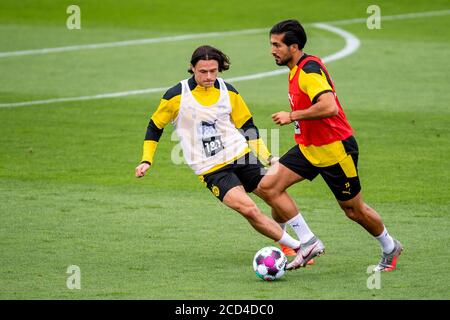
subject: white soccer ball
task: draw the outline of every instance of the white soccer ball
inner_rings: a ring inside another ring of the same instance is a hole
[[[287,259],[284,253],[279,249],[270,245],[259,250],[255,255],[253,261],[253,268],[257,276],[262,279],[268,281],[272,281],[281,278],[285,273],[285,268],[287,263]]]

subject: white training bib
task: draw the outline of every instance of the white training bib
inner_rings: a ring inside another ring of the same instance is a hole
[[[217,78],[220,85],[220,96],[218,100],[214,105],[208,106],[201,105],[194,97],[189,87],[188,79],[181,81],[182,87],[180,106],[178,116],[174,119],[173,123],[183,151],[183,155],[187,163],[198,176],[217,165],[230,161],[234,158],[243,153],[248,146],[245,139],[231,121],[230,116],[232,109],[228,91],[222,78]]]

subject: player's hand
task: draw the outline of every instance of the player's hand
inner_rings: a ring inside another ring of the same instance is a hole
[[[291,117],[291,113],[282,111],[283,112],[279,112],[272,114],[272,118],[275,123],[279,125],[284,125],[288,124],[292,122]]]
[[[272,156],[268,159],[269,165],[269,166],[273,166],[276,162],[278,162],[280,158],[276,156]]]
[[[140,163],[135,169],[135,176],[138,178],[143,177],[150,167],[150,164],[146,163]]]

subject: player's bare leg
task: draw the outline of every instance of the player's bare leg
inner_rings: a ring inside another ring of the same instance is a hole
[[[377,212],[366,204],[364,202],[362,199],[361,192],[352,199],[345,201],[338,201],[339,205],[345,213],[348,218],[356,222],[366,229],[369,233],[375,237],[379,235],[383,232],[384,226],[380,216]]]
[[[254,192],[256,194],[260,197],[269,205],[273,208],[276,216],[274,219],[278,222],[286,222],[298,214],[298,209],[295,203],[285,190],[294,184],[305,179],[277,162],[271,166],[266,174],[260,182],[257,188]]]
[[[292,185],[305,179],[280,163],[276,163],[271,167],[254,192],[263,199],[272,207],[272,214],[274,218],[281,226],[287,222],[294,229],[302,244],[301,248],[296,253],[296,258],[287,267],[293,269],[310,264],[314,263],[313,257],[323,254],[324,250],[324,246],[320,240],[316,238],[309,228],[294,202],[285,190]]]
[[[297,206],[291,197],[285,190],[290,186],[297,182],[304,180],[304,178],[289,169],[280,163],[275,163],[268,171],[259,184],[254,193],[263,199],[266,203],[272,207],[272,216],[279,224],[288,223],[295,231],[301,242],[305,243],[315,236],[314,235],[309,228],[299,211]]]
[[[241,214],[252,226],[255,229],[262,234],[284,245],[286,245],[292,248],[296,248],[300,247],[300,242],[289,235],[273,220],[261,212],[252,199],[247,194],[242,186],[236,186],[228,191],[223,198],[223,203]]]
[[[285,246],[281,244],[280,247],[282,251],[286,256],[295,257],[297,254],[297,252],[293,249],[289,247]],[[275,221],[277,221],[277,222],[283,230],[286,230],[286,222],[280,222],[276,220],[278,218],[276,217],[282,216],[278,213],[272,208],[272,216]],[[312,260],[307,261],[307,265],[311,265],[315,264],[315,260],[314,259],[310,259]]]
[[[390,236],[385,227],[379,214],[364,202],[362,198],[361,192],[352,199],[347,201],[337,201],[345,213],[347,217],[361,225],[364,228],[379,241],[382,249],[382,259],[374,270],[377,271],[390,271],[395,270],[398,256],[403,252],[403,247],[399,241]]]
[[[271,213],[273,218],[280,226],[285,231],[287,222],[297,216],[299,211],[295,203],[286,191],[282,191],[276,202],[281,202],[284,211],[280,211],[279,207],[277,205],[278,209],[273,207]],[[287,246],[280,245],[282,252],[287,256],[296,256],[297,254],[295,250]],[[253,192],[262,199],[268,204],[271,205],[269,202],[269,198],[266,192],[263,192],[259,187]],[[313,259],[309,261],[308,260],[308,264],[315,264]]]

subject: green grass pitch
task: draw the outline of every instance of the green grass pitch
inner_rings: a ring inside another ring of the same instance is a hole
[[[404,244],[405,250],[398,262],[398,270],[381,275],[381,289],[367,288],[367,267],[379,262],[379,244],[357,225],[346,218],[321,179],[296,185],[289,189],[312,229],[325,243],[327,251],[313,266],[287,273],[279,282],[262,282],[252,273],[253,254],[262,247],[274,243],[253,230],[243,218],[221,204],[205,189],[187,166],[173,164],[169,155],[177,142],[172,140],[172,127],[167,127],[158,147],[154,165],[146,178],[134,178],[134,169],[140,159],[142,144],[149,117],[158,104],[162,92],[111,98],[0,108],[0,299],[449,299],[450,223],[450,127],[449,90],[450,14],[382,20],[381,29],[369,30],[364,21],[335,25],[355,36],[362,42],[360,48],[348,57],[326,64],[336,84],[337,92],[360,145],[360,173],[365,200],[379,212],[390,232]],[[3,0],[0,4],[0,52],[5,52],[222,31],[267,28],[282,19],[295,18],[307,24],[309,39],[305,52],[324,57],[345,47],[345,40],[336,34],[313,27],[311,23],[368,17],[369,1],[161,1],[76,1],[81,10],[81,30],[68,30],[66,9],[72,1],[21,1]],[[0,105],[20,102],[92,95],[171,86],[186,77],[190,54],[198,45],[209,44],[219,47],[231,57],[231,69],[222,75],[225,79],[278,69],[271,56],[267,32],[55,53],[0,57]],[[286,75],[233,83],[249,106],[260,129],[276,129],[270,118],[271,113],[288,109]],[[450,9],[448,1],[380,1],[381,16]],[[68,290],[66,269],[75,264],[81,269],[81,289]],[[280,129],[280,154],[293,145],[292,127]],[[252,196],[265,213],[269,214],[271,208]]]

